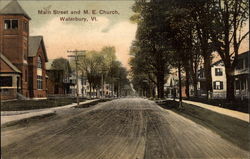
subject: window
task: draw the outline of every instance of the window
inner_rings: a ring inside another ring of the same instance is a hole
[[[38,68],[42,68],[42,61],[40,56],[38,56],[37,62],[37,66]]]
[[[214,83],[213,81],[214,89],[215,90],[223,90],[223,82],[221,81],[215,81]]]
[[[10,29],[18,29],[18,20],[4,20],[4,29],[7,29],[5,30]]]
[[[10,76],[1,76],[0,79],[0,86],[3,87],[12,87],[12,77]]]
[[[11,20],[4,20],[4,28],[7,29],[11,29]]]
[[[215,76],[222,76],[223,75],[222,68],[215,68]]]
[[[37,89],[43,89],[43,87],[42,76],[37,76]]]
[[[18,29],[18,20],[12,20],[12,29]]]
[[[23,30],[26,32],[28,32],[28,23],[24,21],[23,22]]]

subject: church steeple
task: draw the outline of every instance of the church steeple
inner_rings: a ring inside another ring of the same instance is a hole
[[[1,10],[0,11],[0,15],[22,15],[26,17],[26,18],[30,20],[31,18],[29,16],[20,5],[17,1],[18,0],[14,0],[12,1],[8,4]]]
[[[28,53],[29,47],[28,49],[29,39],[29,20],[31,19],[18,2],[18,1],[14,0],[10,2],[4,7],[4,8],[0,10],[0,53],[4,55],[10,62],[20,70],[21,74],[21,80],[20,78],[22,89],[22,94],[26,96],[28,96],[28,73],[29,75],[28,66]]]

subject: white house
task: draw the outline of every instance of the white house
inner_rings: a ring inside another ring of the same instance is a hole
[[[70,78],[72,84],[73,82],[74,84],[75,85],[71,85],[70,88],[71,95],[76,95],[77,87],[76,81],[78,82],[78,92],[79,96],[84,97],[90,97],[90,85],[86,77],[84,76],[79,76],[78,80],[76,80],[76,76],[73,73]],[[91,92],[91,96],[94,97],[100,97],[102,96],[102,92],[104,92],[104,96],[106,97],[110,97],[112,94],[112,88],[110,84],[106,83],[104,83],[104,91],[102,91],[102,88],[98,89],[92,89]]]
[[[249,65],[250,52],[248,51],[243,53],[238,56],[238,63],[236,67],[234,72],[235,84],[235,94],[236,98],[242,98],[240,99],[249,98],[250,92],[249,94],[250,89],[249,80],[249,76],[250,72]]]
[[[250,57],[249,55],[249,51],[239,54],[238,59],[238,63],[234,71],[234,80],[235,78],[234,85],[234,89],[235,97],[238,98],[244,99],[245,98],[249,98],[249,94],[250,89],[249,82],[249,78],[250,71],[249,66],[249,62],[248,62]],[[210,98],[215,99],[225,99],[226,97],[227,84],[225,68],[224,64],[222,60],[219,60],[211,65],[211,69],[212,83],[213,92],[210,94]],[[199,73],[198,78],[199,78],[198,87],[198,91],[205,93],[204,92],[205,85],[206,80],[204,74],[204,69],[199,69]],[[202,93],[199,93],[200,96],[202,96]]]
[[[216,99],[225,99],[226,97],[226,89],[227,91],[226,84],[227,80],[226,79],[225,67],[223,61],[221,60],[218,61],[212,64],[211,68],[212,84],[213,92],[211,98]]]

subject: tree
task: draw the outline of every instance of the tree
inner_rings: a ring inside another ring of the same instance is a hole
[[[79,69],[80,71],[84,72],[88,80],[90,87],[90,98],[92,93],[92,89],[100,90],[101,87],[104,86],[104,81],[112,85],[112,92],[113,94],[115,88],[118,95],[118,89],[121,93],[121,90],[124,86],[125,85],[129,83],[127,77],[127,72],[120,62],[116,60],[115,52],[115,48],[111,46],[104,46],[101,51],[87,51],[84,55],[79,57],[79,63],[78,61]]]
[[[85,72],[87,78],[90,86],[90,99],[92,96],[92,89],[95,89],[100,88],[101,84],[101,70],[104,62],[104,58],[99,52],[95,51],[87,51],[84,55],[83,57],[79,57],[79,68],[80,70]]]
[[[224,63],[225,67],[227,82],[227,100],[234,100],[234,83],[233,72],[237,64],[238,60],[239,49],[242,42],[249,34],[249,30],[244,32],[243,27],[245,26],[249,16],[249,0],[212,0],[211,17],[212,15],[213,20],[211,24],[211,29],[212,31],[210,35],[214,46],[221,58]]]
[[[212,18],[210,12],[211,5],[211,0],[202,0],[198,3],[193,2],[194,7],[191,17],[192,15],[192,17],[194,21],[197,38],[198,42],[199,42],[200,54],[202,57],[204,62],[203,64],[204,66],[203,67],[205,71],[207,99],[209,96],[209,92],[212,92],[212,84],[211,67],[212,57],[212,53],[214,50],[214,49],[211,44],[211,40],[209,34],[210,36],[211,30],[211,24],[213,19]]]
[[[51,69],[56,70],[63,70],[64,74],[63,72],[64,76],[68,76],[71,72],[71,69],[70,64],[68,60],[64,58],[58,58],[54,59],[51,65]]]
[[[154,75],[156,79],[158,98],[164,98],[164,78],[167,71],[167,61],[168,49],[166,49],[168,46],[167,32],[167,28],[163,25],[164,21],[164,11],[165,9],[161,3],[165,2],[152,1],[148,2],[142,1],[137,1],[133,7],[133,11],[135,12],[135,15],[131,17],[131,20],[138,23],[138,27],[136,35],[136,46],[138,50],[141,50],[136,54],[141,54],[137,57],[142,57],[145,61],[146,65],[149,65],[150,70]]]

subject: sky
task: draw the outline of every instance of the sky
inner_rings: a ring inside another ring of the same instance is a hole
[[[130,22],[129,18],[133,15],[131,8],[134,2],[130,0],[122,1],[75,1],[32,1],[20,1],[19,2],[23,8],[31,18],[30,25],[30,36],[41,35],[43,36],[47,53],[50,60],[59,57],[67,57],[67,50],[95,50],[99,51],[103,46],[114,46],[116,49],[116,55],[118,60],[122,62],[123,66],[128,67],[129,51],[131,43],[134,40],[137,27],[137,25]],[[82,14],[73,14],[75,15],[67,14],[62,15],[54,14],[38,14],[38,10],[44,10],[48,9],[53,12],[53,10],[64,11],[76,11],[80,10]],[[110,11],[116,11],[120,14],[109,15],[111,14],[83,14],[83,10],[90,10],[88,11],[96,10],[97,13],[99,10]],[[60,21],[60,17],[69,17],[88,18],[88,22],[76,21],[64,22]],[[10,1],[0,1],[0,9]],[[96,17],[97,21],[91,21],[91,17]]]
[[[136,24],[130,22],[129,18],[133,15],[131,8],[133,4],[133,0],[90,0],[68,1],[61,1],[57,0],[51,1],[37,0],[39,1],[29,0],[20,0],[18,1],[31,18],[30,25],[30,36],[43,35],[45,44],[49,60],[54,58],[63,57],[67,58],[67,50],[95,50],[99,51],[103,46],[114,46],[116,49],[116,55],[118,60],[122,62],[123,66],[129,68],[129,51],[131,43],[135,38],[137,26]],[[61,11],[78,11],[89,10],[90,12],[93,10],[100,11],[98,10],[113,11],[117,11],[119,14],[112,15],[108,14],[84,14],[74,15],[66,14],[68,15],[48,14],[38,14],[38,10],[47,10],[45,9]],[[89,22],[78,21],[64,22],[60,21],[60,17],[70,17],[87,18]],[[240,49],[240,53],[249,50],[249,36],[243,43]],[[6,5],[10,1],[0,0],[0,9]],[[97,21],[91,21],[91,17],[96,17]],[[249,30],[249,23],[245,29],[245,30]],[[218,54],[215,59],[219,58]]]

